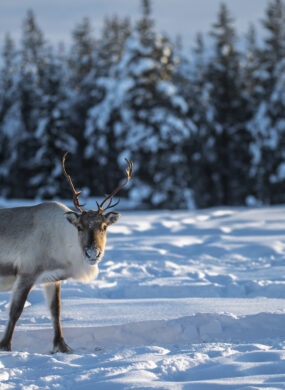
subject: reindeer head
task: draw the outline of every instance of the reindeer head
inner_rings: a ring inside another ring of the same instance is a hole
[[[128,165],[126,172],[126,180],[109,195],[106,197],[100,205],[97,202],[97,210],[83,210],[78,198],[81,192],[82,191],[76,191],[71,180],[71,178],[67,173],[65,169],[65,161],[67,154],[66,152],[62,160],[63,171],[72,189],[74,206],[80,213],[71,211],[66,213],[67,220],[77,229],[78,233],[79,242],[83,252],[84,257],[90,265],[96,265],[103,257],[106,240],[106,232],[108,227],[119,220],[120,214],[114,210],[104,215],[104,212],[118,205],[119,201],[113,204],[112,205],[113,198],[123,187],[127,185],[131,177],[133,167],[133,163],[127,159],[125,159]],[[108,202],[107,206],[104,209],[104,205]]]

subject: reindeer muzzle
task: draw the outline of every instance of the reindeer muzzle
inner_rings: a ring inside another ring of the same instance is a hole
[[[88,263],[88,264],[93,265],[97,264],[101,259],[102,255],[102,252],[96,248],[94,247],[87,247],[89,248],[85,248],[84,251],[85,258]]]

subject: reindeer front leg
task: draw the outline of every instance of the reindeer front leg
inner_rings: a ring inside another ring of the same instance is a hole
[[[72,349],[65,343],[63,336],[60,319],[60,307],[61,309],[60,300],[60,292],[61,282],[59,281],[54,283],[45,285],[44,287],[47,303],[50,309],[51,314],[53,323],[54,333],[53,348],[52,353],[61,352],[68,353],[72,353]]]
[[[31,276],[23,275],[18,275],[14,285],[10,307],[9,316],[9,320],[3,337],[0,343],[0,350],[11,351],[11,344],[12,338],[16,323],[20,316],[22,312],[28,295],[33,285],[33,281]]]

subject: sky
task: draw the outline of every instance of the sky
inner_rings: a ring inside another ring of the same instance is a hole
[[[44,32],[47,39],[53,43],[62,42],[69,44],[71,40],[71,33],[75,26],[87,15],[91,20],[95,35],[99,36],[105,16],[111,16],[116,14],[129,17],[136,21],[140,13],[140,0],[0,0],[0,42],[6,33],[10,33],[14,39],[18,40],[21,34],[21,26],[28,9],[33,9],[39,25]],[[158,31],[167,33],[174,38],[178,35],[182,37],[182,41],[185,47],[192,47],[195,36],[198,32],[207,33],[216,19],[221,0],[153,0],[153,13]],[[248,29],[249,23],[253,22],[258,28],[269,0],[224,0],[236,22],[236,27],[239,33],[244,34]]]

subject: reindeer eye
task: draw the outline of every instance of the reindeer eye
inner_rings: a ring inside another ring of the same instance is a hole
[[[77,226],[77,230],[80,232],[83,231],[82,227],[81,226]]]
[[[107,229],[107,225],[104,225],[103,228],[104,231],[108,230]]]

